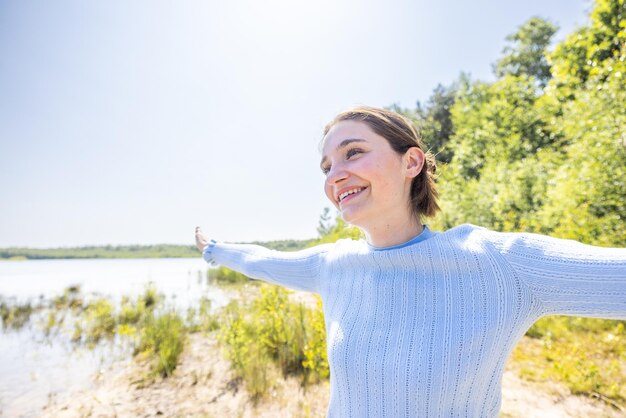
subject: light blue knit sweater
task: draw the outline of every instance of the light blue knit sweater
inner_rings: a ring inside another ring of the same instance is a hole
[[[536,320],[545,315],[559,314],[617,319],[626,319],[626,249],[602,248],[528,233],[499,233],[471,225],[463,225],[444,232],[433,232],[426,228],[418,237],[400,246],[376,249],[364,241],[344,240],[295,252],[280,252],[253,245],[217,243],[213,241],[205,247],[203,256],[207,262],[221,264],[251,277],[297,289],[320,293],[323,302],[326,325],[331,394],[328,417],[498,417],[501,400],[501,379],[506,359],[518,341]]]

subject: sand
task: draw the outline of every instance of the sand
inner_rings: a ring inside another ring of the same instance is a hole
[[[180,362],[172,377],[166,378],[146,378],[148,366],[140,361],[134,361],[98,374],[93,388],[51,397],[41,413],[42,417],[275,417],[324,417],[328,401],[329,389],[327,382],[309,386],[305,393],[297,379],[277,376],[276,383],[267,396],[256,404],[251,400],[242,382],[234,378],[216,340],[216,333],[206,334],[191,334]],[[503,381],[503,399],[501,417],[531,418],[536,417],[626,417],[626,413],[622,412],[599,400],[573,395],[563,386],[554,383],[546,384],[525,381],[519,378],[513,370],[506,370]]]

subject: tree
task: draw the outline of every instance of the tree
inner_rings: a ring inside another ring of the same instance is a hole
[[[321,215],[319,221],[317,229],[319,236],[322,237],[328,234],[332,230],[333,226],[332,219],[330,214],[330,210],[328,207],[324,207]]]
[[[453,152],[447,145],[454,131],[454,126],[452,122],[451,109],[454,104],[457,88],[456,84],[445,87],[439,83],[423,108],[418,100],[416,113],[420,115],[421,123],[421,128],[420,132],[425,144],[435,155],[437,160],[447,164],[452,158]]]
[[[507,36],[506,40],[512,44],[505,47],[503,51],[504,56],[495,64],[494,69],[495,74],[499,77],[503,77],[508,74],[516,76],[527,75],[525,76],[534,77],[537,82],[543,89],[551,78],[550,66],[546,58],[546,52],[552,38],[559,27],[539,17],[533,17],[520,26],[517,32]]]

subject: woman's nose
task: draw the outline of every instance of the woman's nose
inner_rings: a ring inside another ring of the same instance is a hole
[[[332,166],[326,177],[326,183],[330,185],[335,184],[347,178],[349,176],[348,175],[345,169],[344,169],[340,166]]]

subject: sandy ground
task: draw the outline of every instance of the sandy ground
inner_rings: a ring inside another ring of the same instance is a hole
[[[328,383],[311,386],[304,393],[296,379],[279,380],[268,396],[256,405],[249,398],[242,383],[233,378],[227,361],[222,356],[214,335],[192,334],[174,376],[167,379],[141,379],[146,375],[147,365],[134,362],[124,368],[100,374],[94,388],[80,392],[51,397],[48,404],[41,413],[42,417],[262,417],[323,417],[327,406],[329,390]],[[509,370],[504,374],[501,417],[531,418],[536,417],[626,417],[626,413],[621,412],[598,400],[571,395],[566,388],[553,384],[538,384],[521,380],[513,371]]]

